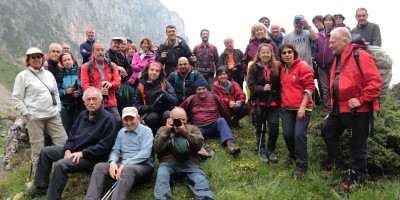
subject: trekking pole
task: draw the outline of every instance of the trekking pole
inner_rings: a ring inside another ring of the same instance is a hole
[[[164,93],[161,93],[156,99],[153,103],[152,105],[151,103],[151,107],[154,107],[161,99],[164,95]],[[142,125],[145,118],[149,112],[148,112],[144,114],[140,121],[141,124],[142,122]]]
[[[261,151],[261,147],[262,139],[264,137],[262,137],[265,124],[265,121],[262,125],[261,129],[259,142],[258,151],[258,155],[259,155]]]
[[[111,187],[108,191],[103,197],[101,200],[105,200],[109,198],[112,194],[116,187],[120,181],[118,179]]]

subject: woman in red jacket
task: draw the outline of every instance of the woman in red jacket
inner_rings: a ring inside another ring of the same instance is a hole
[[[312,67],[308,66],[306,62],[302,61],[294,45],[286,43],[282,45],[280,52],[280,58],[282,62],[282,70],[280,76],[282,87],[282,98],[281,109],[283,134],[289,153],[288,163],[296,162],[296,170],[294,174],[294,178],[301,178],[307,170],[308,165],[307,142],[307,129],[311,116],[311,112],[313,108],[312,95],[314,91],[314,81],[313,77],[314,73]]]
[[[246,103],[246,96],[238,83],[228,77],[229,70],[225,65],[218,68],[216,72],[217,76],[217,80],[214,84],[214,93],[220,97],[224,102],[230,110],[232,118],[232,125],[238,127],[239,125],[239,120],[248,114],[249,109]]]

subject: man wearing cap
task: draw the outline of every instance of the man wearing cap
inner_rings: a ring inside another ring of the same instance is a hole
[[[188,115],[194,125],[198,126],[201,131],[204,138],[210,137],[216,133],[220,136],[220,140],[222,145],[226,145],[228,149],[228,153],[232,155],[240,154],[240,149],[236,142],[230,129],[228,124],[232,123],[231,122],[230,110],[222,100],[216,95],[208,92],[208,83],[203,79],[199,79],[195,81],[196,94],[189,97],[179,106],[188,111]]]
[[[334,14],[335,22],[335,26],[338,27],[344,27],[348,29],[350,32],[350,28],[343,23],[343,22],[345,19],[345,17],[340,13],[336,13],[338,14]]]
[[[41,150],[34,181],[35,190],[27,194],[32,199],[46,194],[46,200],[55,200],[60,199],[64,188],[67,182],[69,173],[73,173],[85,171],[91,171],[96,163],[105,161],[114,143],[117,133],[117,127],[112,115],[101,107],[102,99],[102,95],[99,89],[90,86],[83,94],[83,98],[86,110],[81,112],[68,135],[68,138],[64,146],[49,146],[45,147]],[[54,171],[51,177],[52,168],[54,162]]]
[[[100,43],[94,43],[93,46],[93,58],[89,62],[84,64],[81,69],[81,86],[83,90],[85,90],[90,87],[94,87],[100,89],[104,97],[103,100],[103,107],[111,113],[112,113],[118,126],[120,126],[121,122],[121,117],[117,108],[116,92],[120,87],[121,78],[118,72],[116,64],[111,62],[105,58],[104,44]],[[89,63],[92,65],[91,70],[89,70]],[[111,65],[113,66],[111,70]]]
[[[50,137],[53,144],[60,146],[64,144],[67,138],[67,134],[62,124],[60,115],[61,105],[57,84],[55,79],[51,72],[44,69],[43,65],[45,61],[43,57],[44,55],[40,49],[36,48],[27,49],[25,63],[26,69],[22,71],[16,76],[12,96],[12,102],[15,108],[27,119],[26,126],[28,130],[29,140],[31,146],[32,172],[36,172],[37,161],[41,150],[44,146],[44,131]]]
[[[89,61],[90,57],[92,54],[93,45],[95,42],[95,30],[91,28],[88,28],[86,31],[87,40],[84,42],[80,44],[80,51],[83,61],[82,60],[82,65]]]
[[[143,182],[149,180],[152,176],[154,165],[154,157],[151,155],[153,143],[153,134],[150,128],[141,124],[137,109],[134,107],[125,107],[122,112],[122,116],[124,127],[119,132],[108,161],[96,164],[93,171],[86,196],[86,200],[96,200],[101,198],[101,194],[106,176],[119,182],[115,188],[111,198],[113,200],[125,199],[134,184],[134,183]]]
[[[167,199],[172,199],[170,181],[172,174],[180,173],[184,175],[188,178],[187,184],[194,194],[196,199],[214,199],[213,194],[209,187],[209,183],[205,174],[200,166],[200,161],[197,153],[200,149],[203,143],[204,139],[198,127],[194,125],[187,124],[188,120],[185,110],[179,107],[175,107],[170,113],[170,117],[167,121],[165,126],[161,127],[157,132],[154,141],[153,149],[157,156],[160,164],[157,173],[157,177],[154,190],[154,195],[156,200]],[[178,137],[185,138],[187,156],[180,158],[177,153],[173,153],[173,147],[170,145],[172,141],[171,137],[176,138]]]
[[[291,32],[285,35],[282,44],[287,43],[292,43],[296,45],[296,49],[298,52],[301,59],[305,61],[311,67],[312,67],[311,46],[311,42],[317,40],[318,36],[317,32],[313,29],[311,27],[308,22],[304,17],[303,15],[296,15],[293,23],[294,27],[294,31]]]
[[[178,61],[177,70],[169,75],[167,80],[174,88],[178,101],[178,105],[181,103],[187,98],[192,95],[195,94],[194,82],[198,79],[203,78],[203,77],[198,71],[193,68],[195,67],[190,66],[188,59],[186,57],[182,57],[178,59]]]
[[[369,45],[375,46],[379,46],[379,48],[382,44],[380,28],[378,24],[372,23],[368,21],[367,22],[368,16],[367,9],[365,8],[357,8],[355,17],[358,23],[356,27],[351,30],[351,33],[355,33],[360,34],[365,38],[368,43],[369,41]]]
[[[106,53],[106,57],[116,64],[118,66],[118,70],[121,76],[122,82],[125,79],[130,77],[133,71],[127,58],[124,53],[121,52],[120,47],[124,40],[124,38],[118,37],[113,37],[110,43],[110,48]]]

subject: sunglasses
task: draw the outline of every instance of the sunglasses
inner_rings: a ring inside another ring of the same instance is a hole
[[[29,58],[34,60],[37,59],[41,59],[43,57],[41,56],[32,56]]]
[[[292,54],[294,52],[291,50],[287,50],[289,51],[282,51],[281,54],[284,55],[288,54]]]

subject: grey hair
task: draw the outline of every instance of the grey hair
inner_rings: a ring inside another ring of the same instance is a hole
[[[187,115],[185,110],[183,108],[179,107],[176,107],[172,109],[170,113],[170,118],[172,118],[173,114],[178,113],[184,113],[186,119],[187,119]]]
[[[232,40],[233,42],[233,38],[228,37],[224,39],[223,41],[224,45],[228,40]]]
[[[256,36],[255,33],[256,29],[260,29],[260,28],[264,30],[265,34],[265,38],[270,39],[268,34],[267,27],[262,23],[257,23],[253,25],[251,29],[251,35],[250,39],[253,40],[257,37]]]
[[[84,91],[82,99],[84,100],[82,101],[86,101],[86,97],[88,93],[93,93],[93,92],[97,93],[98,98],[99,98],[102,102],[103,98],[102,94],[100,90],[94,87],[90,87],[88,88]]]
[[[60,51],[62,50],[62,46],[60,44],[56,43],[51,43],[49,46],[49,52],[52,46],[53,47],[57,47],[61,50]]]

